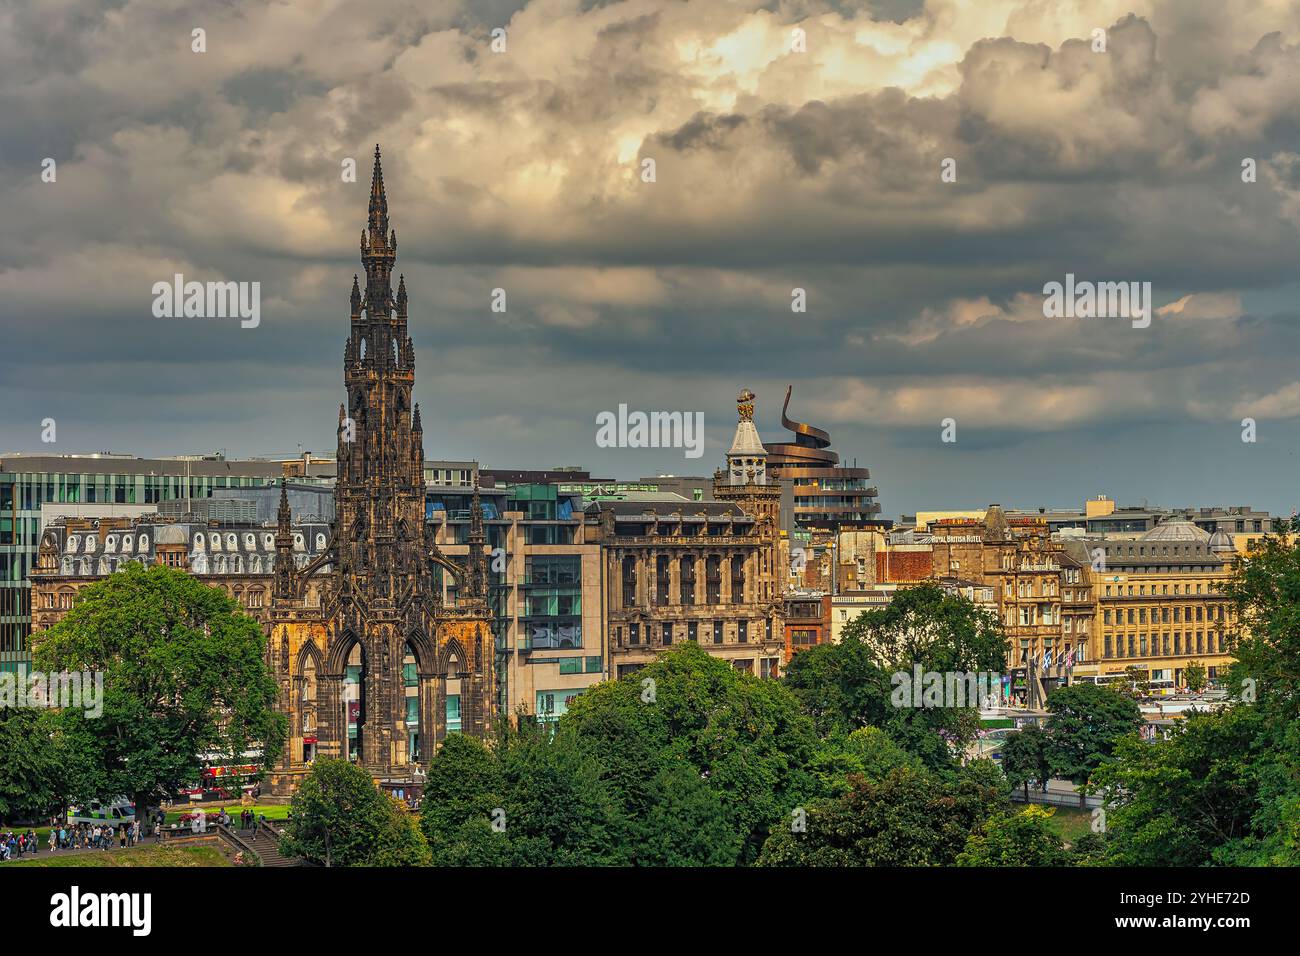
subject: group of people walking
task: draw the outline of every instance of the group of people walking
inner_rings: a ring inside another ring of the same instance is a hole
[[[46,841],[48,851],[52,853],[61,850],[110,849],[116,842],[120,849],[139,844],[143,834],[139,821],[117,825],[92,823],[60,824],[51,826]],[[23,833],[10,832],[0,837],[0,861],[18,858],[28,853],[34,854],[40,852],[40,841],[34,829]]]
[[[29,831],[17,833],[10,831],[0,836],[0,861],[18,858],[27,853],[36,853],[39,849],[39,842],[34,829]]]

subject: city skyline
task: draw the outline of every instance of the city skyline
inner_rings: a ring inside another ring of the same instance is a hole
[[[333,448],[332,425],[318,410],[338,403],[337,352],[355,252],[347,238],[374,142],[384,142],[387,175],[405,197],[401,236],[429,457],[517,468],[576,464],[604,477],[710,473],[724,459],[738,387],[757,392],[756,424],[764,440],[781,441],[780,396],[793,384],[792,416],[829,430],[842,462],[870,467],[885,517],[932,507],[1068,507],[1103,492],[1123,504],[1244,505],[1290,514],[1300,411],[1292,270],[1300,164],[1293,150],[1300,96],[1289,81],[1298,15],[1284,3],[1251,2],[1246,17],[1206,4],[1129,1],[1043,12],[1034,4],[797,5],[778,11],[633,2],[618,4],[335,5],[324,18],[291,9],[93,13],[99,30],[15,10],[5,33],[5,57],[34,79],[5,90],[1,196],[26,228],[0,239],[7,340],[0,449],[32,453],[227,454],[230,458]],[[1117,319],[1047,319],[1041,289],[1070,275],[1093,281],[1151,281],[1156,312],[1148,329]],[[188,279],[261,283],[262,320],[155,318],[151,287],[180,273]],[[704,413],[704,453],[597,446],[597,416],[619,407]],[[789,50],[793,27],[806,30],[806,52]],[[807,313],[790,311],[794,288],[807,291]],[[1257,420],[1256,442],[1242,442],[1242,418]],[[41,443],[44,419],[57,422],[57,442]],[[1242,159],[1257,163],[1256,182],[1242,182]],[[205,29],[206,52],[191,50],[193,28]],[[955,158],[955,182],[940,179],[943,159]],[[345,159],[358,164],[355,184],[339,176]],[[654,183],[639,176],[645,158],[657,160]],[[490,49],[494,28],[506,29],[506,50]],[[41,180],[43,159],[56,160],[56,181]],[[127,32],[154,55],[131,57]],[[496,288],[509,297],[505,313],[490,309]],[[1096,28],[1106,31],[1106,53],[1090,48]]]

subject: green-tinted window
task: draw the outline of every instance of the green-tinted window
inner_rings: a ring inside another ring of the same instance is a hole
[[[566,657],[558,659],[560,674],[577,674],[582,672],[582,658],[576,657]]]
[[[590,656],[585,658],[585,673],[599,673],[602,669],[602,660],[600,656]]]

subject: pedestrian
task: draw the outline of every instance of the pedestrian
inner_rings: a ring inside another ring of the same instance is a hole
[[[57,832],[52,826],[48,835],[48,839],[47,841],[49,851],[52,855],[55,851],[57,846]]]

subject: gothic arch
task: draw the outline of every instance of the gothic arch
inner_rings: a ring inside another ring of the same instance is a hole
[[[439,657],[436,647],[423,630],[414,629],[406,634],[405,643],[410,649],[416,660],[418,673],[423,674],[436,673],[439,669]]]
[[[323,673],[324,661],[314,639],[309,639],[304,641],[299,653],[295,668],[295,676],[301,676],[304,672],[304,668],[309,660],[314,664],[318,676]],[[346,654],[342,659],[346,662]]]
[[[351,630],[345,630],[332,645],[326,658],[324,674],[333,677],[342,677],[344,673],[351,650],[355,646],[361,646],[360,638]],[[364,655],[364,646],[362,650]]]
[[[438,671],[443,677],[448,677],[471,672],[472,668],[472,662],[469,656],[461,645],[458,639],[452,638],[445,647],[440,657]],[[454,656],[460,668],[453,674],[449,672],[450,662]]]

